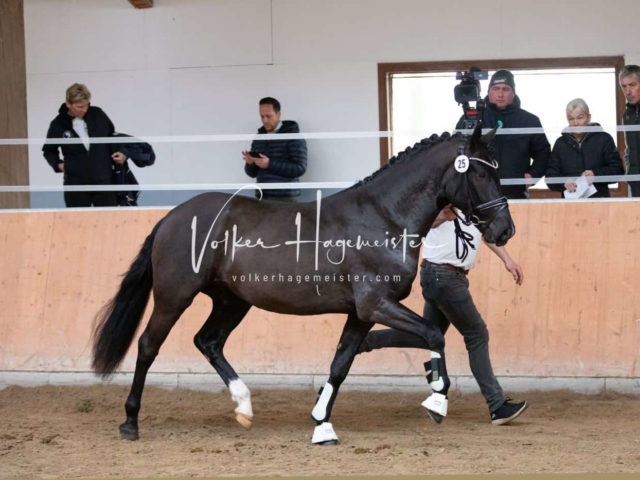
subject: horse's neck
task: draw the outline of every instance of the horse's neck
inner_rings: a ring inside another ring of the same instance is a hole
[[[360,194],[366,197],[366,201],[377,206],[385,222],[400,230],[406,228],[409,233],[425,236],[438,214],[437,198],[446,169],[446,165],[438,165],[432,160],[416,158],[405,163],[396,165],[382,176],[369,184],[363,185]]]

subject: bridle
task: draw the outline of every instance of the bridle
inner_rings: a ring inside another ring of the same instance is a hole
[[[474,206],[474,195],[477,199],[477,193],[470,183],[467,175],[464,175],[470,166],[466,164],[466,168],[463,172],[463,180],[458,187],[457,193],[464,183],[466,184],[469,201],[469,208],[464,214],[466,219],[462,219],[455,210],[451,208],[458,219],[463,223],[468,226],[472,224],[475,226],[486,224],[490,224],[501,211],[508,206],[508,202],[505,196]],[[467,136],[461,140],[458,150],[458,156],[455,161],[456,168],[460,165],[459,162],[463,162],[477,161],[497,170],[499,165],[495,159],[490,162],[476,157],[469,157],[465,155]],[[488,219],[484,220],[480,219],[480,214],[489,210],[494,210],[493,214]]]
[[[454,221],[455,225],[456,243],[456,255],[459,260],[464,261],[468,255],[469,247],[475,250],[476,247],[472,244],[473,236],[461,229],[460,222],[467,226],[472,224],[475,226],[490,224],[502,210],[508,206],[507,198],[504,196],[478,205],[474,205],[474,193],[476,198],[478,197],[476,191],[471,185],[468,178],[465,174],[468,170],[470,161],[477,161],[497,170],[499,164],[494,160],[488,162],[482,159],[475,157],[469,157],[465,155],[467,138],[465,137],[461,140],[458,150],[458,156],[455,161],[454,167],[463,174],[463,179],[458,188],[456,195],[465,182],[469,200],[468,204],[469,208],[464,214],[465,219],[460,216],[452,205],[451,209],[457,218]],[[480,217],[481,213],[493,209],[493,214],[487,219],[483,221]],[[460,243],[462,246],[462,252],[460,252]],[[463,162],[467,162],[465,166]]]

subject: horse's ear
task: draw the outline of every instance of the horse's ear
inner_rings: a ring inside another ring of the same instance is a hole
[[[482,138],[485,143],[488,144],[493,140],[496,134],[499,127],[497,126],[485,135]]]
[[[482,138],[482,127],[480,122],[479,121],[475,128],[471,137],[470,146],[472,150],[479,146],[480,143]]]

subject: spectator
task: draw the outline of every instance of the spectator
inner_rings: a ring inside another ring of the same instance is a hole
[[[607,132],[601,131],[595,132],[576,132],[572,133],[564,132],[555,143],[551,154],[549,167],[546,173],[547,178],[554,177],[603,176],[624,175],[623,164],[613,139]],[[588,105],[583,99],[578,98],[569,102],[566,108],[567,119],[570,127],[600,127],[599,123],[591,123],[591,116]],[[576,185],[572,180],[563,184],[550,183],[549,188],[562,193],[565,189],[575,193]],[[609,187],[607,183],[593,183],[597,191],[592,197],[610,197]]]
[[[496,136],[491,144],[494,149],[499,166],[500,179],[542,178],[547,170],[550,152],[550,145],[544,133],[511,133]],[[513,74],[506,70],[499,70],[491,77],[488,95],[485,99],[486,105],[481,119],[485,128],[495,128],[501,120],[503,128],[542,128],[539,118],[521,108],[521,102],[516,93],[515,80]],[[510,199],[528,199],[528,187],[524,185],[503,185],[502,189],[506,197]],[[456,129],[462,129],[464,125],[464,115],[457,124]]]
[[[636,65],[627,65],[622,68],[619,75],[620,86],[625,96],[627,102],[623,117],[623,125],[627,125],[640,126],[640,66]],[[632,175],[636,175],[640,174],[640,131],[625,131],[624,135],[626,146],[624,160],[627,174]],[[629,184],[633,197],[640,197],[640,182],[636,181]]]
[[[114,125],[102,109],[90,104],[91,94],[85,85],[75,83],[66,90],[66,100],[59,109],[59,113],[50,124],[47,134],[47,139],[82,139],[82,143],[65,144],[47,143],[42,148],[44,157],[56,173],[63,173],[63,182],[65,186],[92,185],[107,185],[112,183],[112,163],[122,164],[127,160],[126,156],[116,150],[114,144],[92,143],[90,138],[101,137],[111,137],[114,132]],[[117,192],[102,191],[96,192],[84,191],[82,192],[64,192],[64,199],[67,207],[100,207],[117,206]],[[63,160],[59,157],[62,150]]]
[[[251,152],[246,151],[242,152],[245,163],[245,173],[252,178],[257,178],[257,183],[297,183],[302,175],[306,172],[307,164],[307,147],[305,139],[262,140],[258,138],[251,143]],[[298,124],[294,121],[287,120],[281,121],[281,109],[279,101],[269,96],[260,100],[259,105],[259,112],[263,126],[258,131],[258,135],[269,134],[294,134],[300,132]],[[264,189],[262,198],[287,202],[296,202],[301,193],[299,189]],[[260,192],[256,189],[256,197],[260,197]]]

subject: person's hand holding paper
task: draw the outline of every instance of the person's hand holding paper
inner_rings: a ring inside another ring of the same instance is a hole
[[[574,181],[575,187],[574,191],[569,190],[570,185],[569,182],[564,185],[568,188],[564,192],[564,197],[568,199],[587,198],[591,196],[597,192],[596,188],[591,184],[593,175],[593,172],[587,171],[580,177],[579,177]],[[592,175],[588,175],[589,172]]]

